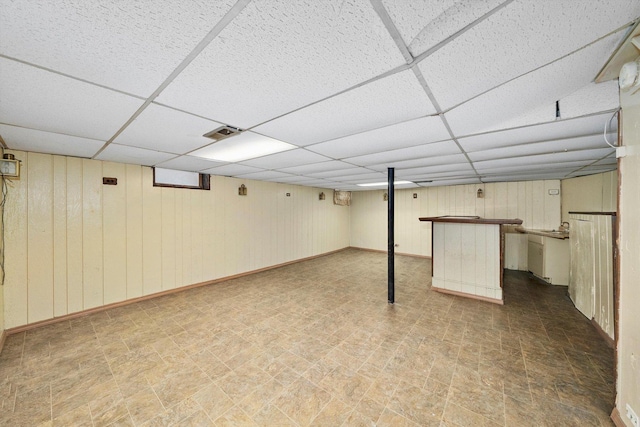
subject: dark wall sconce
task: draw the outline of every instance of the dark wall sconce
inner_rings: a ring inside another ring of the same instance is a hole
[[[238,195],[242,196],[246,196],[247,194],[247,188],[243,183],[238,189]]]
[[[418,194],[417,193],[413,193],[413,198],[416,199],[418,198]]]
[[[319,193],[319,200],[325,200],[325,194],[326,193],[323,192]]]
[[[383,195],[383,201],[388,201],[388,194],[386,191]]]
[[[481,188],[477,190],[477,198],[484,198],[484,193],[483,188],[482,190]]]

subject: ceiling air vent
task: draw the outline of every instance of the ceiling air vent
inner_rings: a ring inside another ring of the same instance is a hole
[[[243,131],[241,129],[226,125],[221,127],[220,127],[209,132],[204,134],[203,136],[210,139],[218,141],[227,138]]]

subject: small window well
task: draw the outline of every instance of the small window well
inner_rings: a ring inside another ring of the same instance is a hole
[[[210,175],[196,172],[191,172],[153,167],[153,185],[157,187],[168,187],[194,189],[210,190]]]

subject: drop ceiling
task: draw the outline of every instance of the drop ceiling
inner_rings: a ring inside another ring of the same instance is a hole
[[[164,2],[56,0],[0,1],[0,137],[8,149],[48,153],[311,186],[349,190],[371,189],[357,184],[386,180],[386,168],[395,167],[397,178],[425,186],[542,179],[559,179],[616,169],[615,153],[602,136],[606,124],[619,105],[616,80],[595,84],[594,80],[640,16],[640,1],[612,0],[579,2],[572,0],[446,0],[440,1],[366,0],[267,0]],[[284,151],[226,163],[212,157],[216,144],[227,145],[264,137],[281,142]],[[216,143],[202,135],[223,125],[241,128],[244,132]],[[616,120],[612,120],[608,140],[616,141]]]

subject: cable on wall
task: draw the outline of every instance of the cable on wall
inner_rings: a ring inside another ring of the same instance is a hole
[[[612,119],[618,114],[619,114],[620,109],[618,108],[606,122],[605,121],[603,136],[606,144],[615,149],[618,147],[609,142],[607,138],[607,132],[610,127]]]

